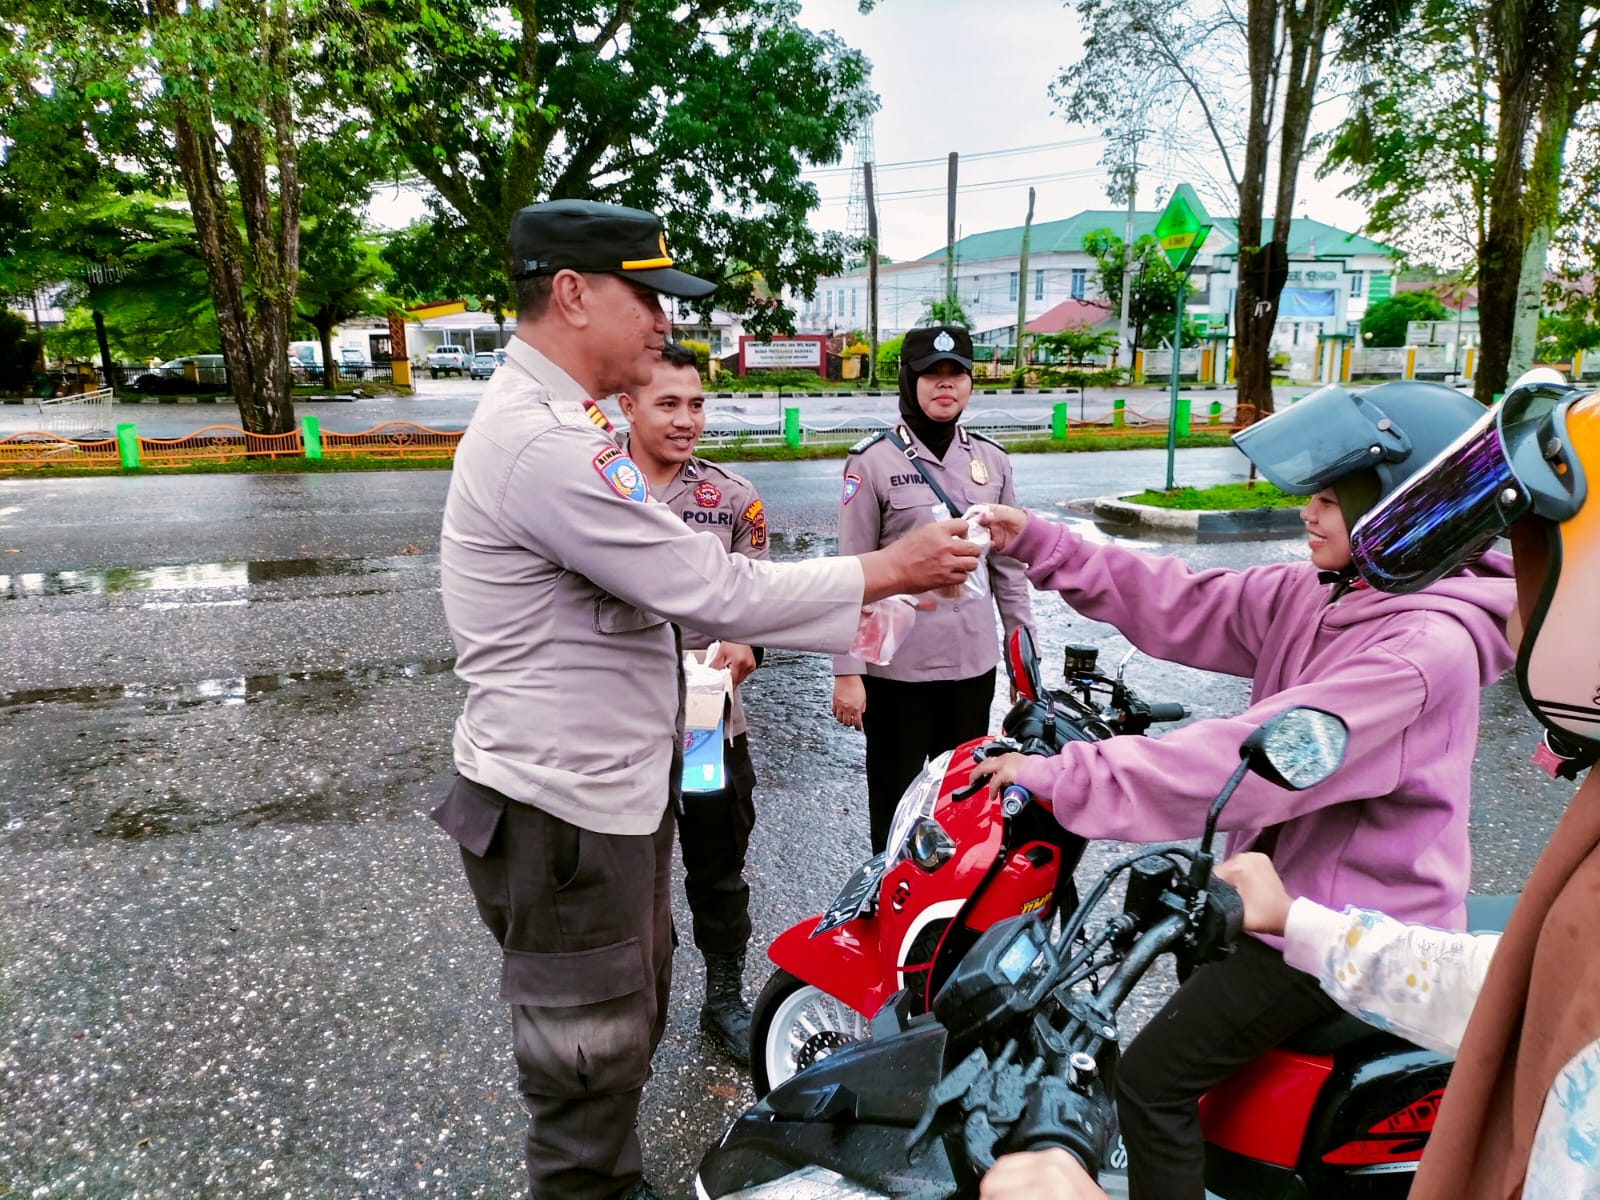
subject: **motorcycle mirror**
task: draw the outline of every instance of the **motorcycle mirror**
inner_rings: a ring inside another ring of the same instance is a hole
[[[1348,728],[1340,717],[1327,711],[1305,706],[1296,706],[1277,714],[1247,737],[1241,747],[1241,756],[1255,773],[1282,787],[1292,790],[1302,790],[1324,781],[1336,771],[1342,762],[1348,742]]]
[[[1032,634],[1026,626],[1016,626],[1006,638],[1006,664],[1012,687],[1019,697],[1030,700],[1038,700],[1044,693],[1039,658]]]
[[[1219,815],[1247,771],[1252,771],[1278,785],[1293,790],[1302,790],[1328,779],[1341,764],[1348,742],[1348,727],[1338,715],[1308,706],[1295,706],[1278,713],[1253,731],[1241,745],[1241,762],[1209,810],[1193,874],[1196,886],[1202,886],[1211,866],[1211,848]]]

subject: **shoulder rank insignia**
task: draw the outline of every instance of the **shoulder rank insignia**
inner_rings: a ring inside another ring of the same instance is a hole
[[[642,472],[629,456],[618,447],[612,446],[599,452],[592,460],[592,465],[612,489],[625,499],[643,503],[649,499],[648,484]]]
[[[593,399],[587,399],[583,401],[584,409],[590,421],[603,431],[609,433],[614,432],[614,427],[599,405]]]
[[[880,430],[861,439],[849,448],[848,453],[853,455],[861,453],[887,436],[887,431]]]
[[[974,429],[970,431],[972,437],[988,443],[1004,450],[1004,446],[997,440],[993,437],[978,430]]]

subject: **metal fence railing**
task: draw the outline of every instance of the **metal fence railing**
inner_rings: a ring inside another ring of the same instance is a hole
[[[76,395],[43,398],[38,401],[42,432],[53,433],[68,437],[80,436],[92,433],[109,433],[112,425],[111,407],[115,399],[115,392],[108,387]]]

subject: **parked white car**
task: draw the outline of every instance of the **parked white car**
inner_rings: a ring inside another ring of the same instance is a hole
[[[461,346],[450,344],[440,344],[427,353],[427,365],[431,378],[438,378],[440,374],[450,374],[461,375],[467,372],[467,353]]]

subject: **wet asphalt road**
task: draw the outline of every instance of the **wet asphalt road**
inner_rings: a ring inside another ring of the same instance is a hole
[[[438,600],[437,534],[447,472],[0,482],[0,1035],[0,1195],[39,1197],[287,1197],[509,1196],[521,1194],[521,1126],[494,948],[470,904],[453,846],[424,815],[449,779],[448,736],[461,698]],[[860,738],[827,720],[828,663],[817,656],[775,652],[746,691],[762,785],[750,868],[757,946],[825,901],[866,850]],[[649,1171],[660,1187],[682,1196],[700,1153],[748,1098],[742,1077],[699,1038],[700,956],[687,944],[678,955],[674,1010],[641,1118]],[[1488,693],[1477,783],[1475,887],[1492,892],[1519,884],[1569,792],[1524,765],[1533,735],[1513,688],[1503,682]],[[780,558],[828,551],[839,464],[751,464],[769,508]],[[1161,481],[1159,453],[1019,457],[1019,495],[1035,507]],[[1139,660],[1128,675],[1149,699],[1182,699],[1198,717],[1238,709],[1243,682]],[[1065,641],[1097,642],[1109,657],[1124,643],[1044,596],[1038,614],[1048,665]],[[1198,563],[1238,565],[1300,556],[1298,540],[1164,546]],[[1180,455],[1180,482],[1204,484],[1238,476],[1239,457],[1221,449]],[[752,999],[766,972],[754,964],[746,984]]]

